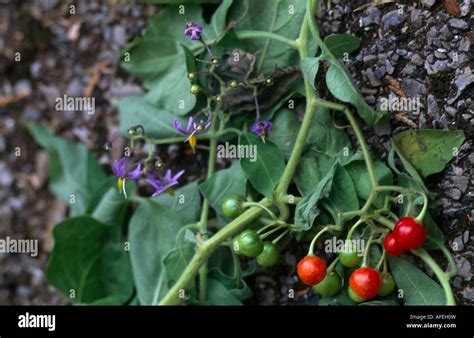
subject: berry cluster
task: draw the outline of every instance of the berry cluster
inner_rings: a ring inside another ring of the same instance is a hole
[[[363,302],[378,296],[386,297],[393,293],[396,287],[395,281],[392,275],[386,271],[381,272],[376,268],[367,267],[364,259],[360,268],[353,271],[349,279],[348,295],[355,302]],[[300,260],[297,266],[297,274],[302,283],[313,287],[314,291],[323,296],[332,296],[338,293],[342,284],[341,278],[336,272],[332,271],[332,267],[328,268],[322,259],[310,253],[307,256]],[[426,237],[426,232],[423,226],[414,219],[410,217],[403,217],[396,222],[393,233],[388,234],[385,238],[384,243],[384,249],[390,255],[397,256],[409,250],[419,248],[423,243]],[[338,256],[339,263],[347,268],[353,268],[361,264],[361,258],[358,253],[350,248],[345,248]]]

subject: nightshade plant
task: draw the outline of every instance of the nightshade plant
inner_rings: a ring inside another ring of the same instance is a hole
[[[268,269],[277,264],[280,254],[291,245],[308,247],[308,255],[298,265],[298,275],[320,295],[319,305],[391,304],[423,305],[456,303],[448,280],[456,274],[456,266],[430,213],[435,212],[436,200],[423,183],[423,178],[440,171],[453,157],[464,140],[463,133],[429,130],[405,131],[395,136],[387,164],[372,158],[358,120],[366,124],[387,123],[387,112],[378,112],[367,104],[352,81],[342,59],[358,48],[359,39],[345,34],[321,37],[315,18],[316,0],[249,1],[223,0],[207,23],[203,19],[201,6],[194,4],[165,7],[151,18],[142,36],[134,40],[120,55],[123,67],[143,80],[147,95],[122,98],[118,103],[121,130],[128,138],[126,153],[111,166],[116,177],[109,178],[84,147],[56,137],[47,129],[30,124],[31,133],[50,154],[50,186],[53,192],[70,204],[70,217],[56,226],[53,233],[55,244],[47,270],[48,280],[75,304],[176,304],[237,305],[252,295],[244,277],[254,273],[256,263]],[[207,177],[185,185],[182,164],[178,158],[171,163],[161,159],[157,145],[188,142],[194,153],[208,154]],[[233,161],[227,169],[216,170],[217,147],[225,143],[242,147],[256,146],[256,161],[244,157]],[[343,240],[342,252],[316,250],[317,240]],[[405,258],[408,254],[417,257],[435,274],[436,282]],[[447,272],[441,268],[428,252],[439,250],[448,262]],[[347,120],[359,150],[353,146],[346,131],[339,126]],[[401,233],[394,225],[401,217],[412,217]],[[417,231],[416,247],[400,246],[410,242],[413,231]],[[147,195],[138,193],[137,185],[154,189]],[[349,244],[358,241],[365,244],[359,253]],[[387,255],[383,242],[388,235],[391,246]],[[243,271],[239,255],[247,262]]]

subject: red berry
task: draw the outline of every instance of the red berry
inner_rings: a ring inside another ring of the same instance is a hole
[[[404,247],[398,242],[396,240],[392,232],[386,236],[383,244],[386,251],[389,255],[394,256],[399,256],[407,251],[408,250]]]
[[[325,263],[320,257],[314,256],[307,256],[300,260],[297,266],[297,273],[301,281],[305,284],[311,286],[315,285],[322,281],[325,277],[327,268]]]
[[[393,232],[395,240],[399,243],[404,247],[408,249],[416,249],[422,245],[426,237],[426,231],[423,226],[414,219],[410,217],[402,217],[396,224]]]
[[[349,285],[353,292],[357,295],[365,300],[367,300],[376,296],[381,286],[381,278],[379,272],[378,272],[371,268],[359,268],[353,272],[351,276],[349,281]]]

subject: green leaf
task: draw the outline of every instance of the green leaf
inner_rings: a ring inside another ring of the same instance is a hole
[[[407,130],[394,136],[394,141],[398,149],[420,174],[424,178],[432,174],[442,171],[445,167],[452,159],[465,139],[463,131],[424,130]]]
[[[342,58],[345,53],[351,54],[350,53],[358,49],[360,45],[360,39],[352,35],[346,34],[333,34],[328,36],[324,40],[324,42],[331,52],[336,58]]]
[[[180,277],[182,273],[185,269],[193,257],[195,250],[195,246],[190,243],[183,243],[185,244],[178,245],[178,247],[169,252],[164,259],[164,263],[166,274],[168,287],[171,288],[176,282]]]
[[[301,25],[305,14],[306,0],[283,0],[279,1],[269,0],[260,0],[258,1],[235,1],[229,11],[229,19],[237,22],[236,31],[245,30],[255,30],[269,32],[277,34],[293,40],[298,37]],[[243,40],[241,48],[249,52],[258,53],[258,58],[256,68],[256,73],[271,74],[276,67],[281,68],[293,65],[299,60],[297,51],[277,41],[267,39]]]
[[[436,243],[444,243],[444,234],[435,222],[430,214],[426,213],[423,221],[423,225],[427,232],[427,238],[423,246],[427,250],[435,250],[440,246]]]
[[[232,195],[246,196],[246,189],[247,179],[244,172],[242,170],[238,161],[234,161],[230,167],[217,172],[203,183],[198,186],[200,190],[213,209],[222,217],[223,213],[221,208],[225,199]]]
[[[302,195],[306,195],[311,194],[317,184],[324,178],[328,171],[334,166],[335,160],[327,154],[320,152],[312,148],[307,150],[300,159],[294,178],[296,184],[298,189]]]
[[[246,147],[255,149],[256,158],[241,158],[240,161],[241,166],[247,177],[254,188],[270,200],[272,200],[272,193],[282,174],[285,168],[285,163],[283,154],[276,145],[267,140],[264,144],[258,136],[253,134],[247,133],[240,136],[239,141],[239,147]]]
[[[175,246],[176,236],[179,230],[185,223],[184,219],[177,213],[151,201],[148,201],[141,204],[134,214],[130,221],[129,230],[130,254],[134,279],[140,304],[147,305],[156,305],[161,300],[168,290],[168,283],[166,279],[166,273],[163,262],[166,256]]]
[[[208,276],[213,279],[218,281],[228,289],[230,293],[240,301],[244,301],[252,296],[252,292],[250,288],[244,280],[243,277],[240,266],[240,265],[236,268],[239,269],[239,277],[234,279],[234,276],[230,276],[225,273],[218,268],[214,268],[210,270]],[[233,269],[233,263],[232,266]]]
[[[233,4],[233,0],[221,0],[220,5],[214,13],[211,19],[211,23],[209,28],[206,28],[206,33],[208,38],[213,37],[211,38],[216,38],[220,36],[224,31],[227,25],[227,14],[231,5]],[[220,1],[215,1],[218,2]]]
[[[179,56],[181,51],[180,43],[190,47],[199,45],[199,43],[190,41],[184,34],[184,24],[187,20],[196,22],[202,24],[203,22],[201,14],[202,10],[200,6],[196,5],[189,5],[185,7],[185,15],[180,15],[178,6],[171,6],[161,9],[154,15],[148,19],[147,25],[141,37],[135,39],[131,44],[121,51],[121,56],[122,66],[131,73],[140,77],[144,80],[145,86],[149,87],[150,84],[161,79],[176,67],[180,67],[182,60]]]
[[[312,193],[305,196],[298,202],[296,206],[295,217],[295,225],[292,229],[296,231],[305,231],[310,229],[314,221],[321,211],[318,205],[321,199],[328,197],[329,193],[331,189],[334,176],[335,172],[335,165],[334,164],[330,170],[327,173],[318,183]]]
[[[201,197],[199,191],[197,182],[193,182],[175,190],[174,196],[167,194],[163,194],[158,196],[152,200],[158,204],[166,207],[170,209],[179,213],[185,220],[190,222],[198,220],[200,214],[201,208]]]
[[[335,123],[328,109],[324,107],[318,107],[315,112],[314,118],[312,123],[312,127],[307,138],[307,143],[319,151],[328,155],[342,163],[346,163],[352,157],[352,145],[345,131],[335,127]]]
[[[320,59],[316,57],[305,57],[301,62],[301,68],[305,76],[310,82],[312,87],[316,90],[315,84],[315,80],[318,72]]]
[[[370,194],[371,190],[371,184],[369,175],[366,166],[365,161],[361,160],[355,160],[346,165],[345,168],[349,173],[352,178],[358,194],[361,199],[367,200]],[[393,179],[392,174],[390,170],[385,164],[380,161],[373,162],[375,175],[377,182],[381,185],[393,185]],[[386,193],[380,193],[374,202],[378,206],[383,206],[385,199]]]
[[[374,111],[365,101],[361,94],[353,82],[349,74],[343,65],[338,60],[330,60],[331,64],[326,74],[326,84],[331,93],[338,99],[346,103],[350,103],[355,106],[360,117],[362,117],[367,124],[374,124],[380,121],[384,117],[383,113]]]
[[[388,158],[388,163],[390,167],[397,175],[397,181],[399,186],[416,190],[423,191],[428,194],[429,192],[422,179],[416,170],[403,156],[394,142],[392,142],[392,148],[389,153]],[[395,152],[396,152],[400,159],[406,172],[407,173],[399,171],[395,164],[395,160],[394,156]]]
[[[274,116],[276,112],[282,109],[289,109],[290,98],[291,99],[293,99],[298,98],[303,96],[300,91],[299,87],[302,85],[303,81],[295,81],[295,84],[290,87],[290,91],[268,110],[262,112],[262,119],[271,120]]]
[[[325,207],[329,211],[336,223],[339,217],[339,212],[346,212],[358,210],[360,206],[357,192],[352,179],[346,169],[338,165],[336,168],[330,193],[328,199],[324,203]]]
[[[289,159],[292,150],[299,130],[300,124],[297,119],[295,111],[287,109],[280,109],[277,113],[273,121],[273,127],[272,131],[268,133],[268,140],[275,144],[280,150],[284,153],[285,159]]]
[[[71,210],[71,215],[76,215],[84,212],[92,196],[98,187],[100,187],[107,178],[103,170],[86,147],[81,144],[77,144],[65,139],[56,136],[48,129],[32,123],[27,125],[30,132],[38,143],[48,151],[49,169],[49,186],[53,193],[70,206]]]
[[[445,296],[441,286],[416,267],[407,261],[401,258],[390,256],[388,256],[388,260],[389,266],[396,283],[397,287],[403,291],[404,303],[406,305],[445,305],[446,303]]]
[[[175,116],[168,111],[160,109],[153,105],[147,102],[143,96],[131,96],[120,99],[117,104],[120,117],[120,131],[125,134],[130,127],[139,124],[145,126],[146,134],[149,136],[157,138],[163,138],[181,136],[172,126],[172,123]],[[187,121],[183,119],[177,119],[186,125]]]
[[[140,77],[144,80],[145,86],[150,87],[151,84],[162,79],[176,68],[182,66],[182,59],[178,57],[181,51],[180,44],[184,45],[190,49],[194,54],[204,50],[203,45],[197,41],[192,41],[184,35],[184,25],[186,21],[192,21],[201,25],[203,29],[202,37],[206,41],[210,41],[214,39],[224,30],[226,21],[227,12],[232,2],[231,0],[224,0],[221,4],[211,19],[211,25],[206,24],[202,17],[202,8],[198,5],[189,4],[184,7],[185,13],[180,13],[180,7],[178,6],[171,6],[161,9],[149,19],[146,27],[141,37],[135,39],[131,44],[121,51],[121,56],[122,66],[130,72]],[[179,5],[183,4],[183,2],[178,2]]]
[[[207,296],[206,305],[242,305],[241,301],[233,295],[231,291],[226,288],[222,283],[212,278],[207,278]]]
[[[120,192],[116,186],[111,186],[102,196],[100,200],[96,205],[91,214],[93,218],[107,224],[116,225],[121,225],[123,224],[129,202]],[[132,195],[136,188],[136,183],[132,181],[126,183],[127,196],[132,196]],[[113,182],[115,183],[116,179],[114,177]]]
[[[190,92],[192,85],[187,76],[188,73],[196,71],[194,56],[190,50],[185,46],[181,44],[179,50],[176,56],[177,63],[173,66],[166,75],[150,84],[151,90],[145,96],[146,101],[171,113],[179,115],[185,115],[193,109],[196,103],[196,96]]]
[[[133,281],[128,257],[122,244],[111,242],[118,236],[117,228],[106,225],[86,216],[81,216],[68,219],[56,225],[53,231],[54,247],[48,265],[46,274],[49,282],[64,293],[69,298],[73,289],[76,297],[71,299],[75,304],[82,304],[100,303],[109,304],[122,304],[131,297],[133,290]]]

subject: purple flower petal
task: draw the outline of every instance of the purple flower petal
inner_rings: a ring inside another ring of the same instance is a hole
[[[151,197],[155,197],[165,192],[169,189],[179,184],[178,179],[183,175],[185,171],[183,170],[182,170],[175,175],[173,177],[171,170],[168,169],[162,179],[152,178],[151,174],[147,180],[147,181],[155,190],[155,191]]]
[[[124,157],[122,158],[114,161],[112,165],[112,170],[115,176],[120,177],[124,177],[126,172],[126,166],[128,159],[128,157]]]
[[[265,136],[265,135],[267,131],[271,131],[273,126],[271,122],[267,120],[262,120],[264,121],[259,121],[252,125],[250,130],[259,136]]]
[[[164,186],[160,180],[152,179],[147,179],[146,182],[152,186],[155,190],[155,191],[152,195],[152,197],[155,197],[166,191],[166,190],[164,187]]]
[[[138,163],[134,169],[128,173],[127,178],[127,179],[136,181],[141,175],[141,163]]]
[[[187,22],[185,25],[185,27],[184,34],[190,38],[192,40],[198,40],[201,38],[202,28],[199,24],[192,22]]]
[[[191,117],[189,117],[187,127],[185,128],[184,129],[182,125],[175,117],[173,120],[173,128],[179,132],[180,133],[186,135],[188,135],[192,133],[194,121],[194,119],[191,115]]]

